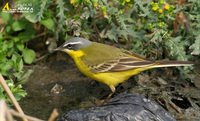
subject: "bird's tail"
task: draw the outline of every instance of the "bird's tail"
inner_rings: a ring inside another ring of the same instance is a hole
[[[189,66],[194,64],[194,62],[188,61],[157,61],[157,63],[153,66],[154,68],[161,67],[165,67],[178,66]]]

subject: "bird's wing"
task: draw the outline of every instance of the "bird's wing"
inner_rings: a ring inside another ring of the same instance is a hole
[[[148,60],[141,56],[131,52],[123,50],[118,49],[114,51],[118,51],[117,53],[119,53],[118,55],[115,55],[110,58],[108,57],[111,56],[106,53],[95,53],[93,56],[91,52],[88,56],[90,56],[91,57],[82,58],[82,60],[87,67],[94,73],[114,72],[129,70],[138,68],[143,67],[150,66],[156,63],[154,62],[156,61]],[[117,50],[120,50],[120,52],[119,51]],[[111,51],[113,50],[109,50]],[[113,52],[109,52],[111,53]],[[102,57],[104,58],[101,58]],[[89,58],[91,59],[88,59]]]
[[[142,60],[136,59],[126,56],[120,56],[122,57],[111,61],[106,62],[93,66],[91,66],[89,67],[92,72],[96,73],[111,72],[123,71],[128,70],[144,67],[153,65],[156,62],[152,61]]]
[[[132,52],[125,50],[120,50],[121,52],[128,55],[134,57],[132,58],[136,58],[142,60],[153,61],[142,56]]]

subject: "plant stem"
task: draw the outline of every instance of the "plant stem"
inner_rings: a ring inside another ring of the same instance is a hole
[[[15,107],[21,115],[24,115],[24,112],[23,111],[16,100],[13,94],[5,81],[2,75],[1,74],[0,72],[0,82],[2,86],[10,98],[13,103]],[[28,121],[27,118],[23,118],[23,121]]]
[[[101,38],[101,36],[97,27],[94,19],[92,19],[92,22],[96,32],[99,38],[100,40]]]
[[[53,53],[51,52],[52,53],[48,53],[39,58],[35,60],[34,59],[34,63],[38,61],[43,59],[49,55]]]

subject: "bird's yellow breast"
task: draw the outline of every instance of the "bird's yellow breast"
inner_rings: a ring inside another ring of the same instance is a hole
[[[136,74],[140,72],[140,70],[137,71],[137,69],[131,70],[115,72],[96,73],[92,73],[89,68],[89,67],[86,66],[81,59],[81,57],[85,54],[84,51],[80,50],[76,51],[70,50],[71,51],[67,52],[73,59],[79,70],[85,75],[95,80],[103,83],[108,85],[109,86],[116,86],[120,83],[124,82],[126,80],[131,76]]]

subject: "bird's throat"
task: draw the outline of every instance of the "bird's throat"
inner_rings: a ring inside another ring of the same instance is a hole
[[[79,58],[84,55],[84,52],[80,50],[76,51],[72,50],[69,50],[69,51],[65,53],[69,54],[74,60],[78,58]]]

